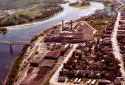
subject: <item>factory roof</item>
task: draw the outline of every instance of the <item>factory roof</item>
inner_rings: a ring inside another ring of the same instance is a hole
[[[58,59],[59,55],[60,57],[60,52],[62,51],[49,51],[45,57],[45,58],[50,59]]]

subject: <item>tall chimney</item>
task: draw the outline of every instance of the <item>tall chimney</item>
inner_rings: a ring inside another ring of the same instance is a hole
[[[71,19],[71,21],[71,30],[72,28],[73,23]]]
[[[64,20],[62,20],[62,30],[64,26]]]

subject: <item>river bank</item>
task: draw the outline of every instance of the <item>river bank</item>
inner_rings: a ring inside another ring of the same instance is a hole
[[[79,1],[81,2],[78,1],[76,2],[68,4],[70,5],[70,6],[78,8],[81,7],[89,6],[91,4],[87,1]]]
[[[5,28],[0,28],[0,34],[3,34],[3,36],[6,32],[7,34],[7,29]]]
[[[117,8],[118,4],[117,4],[117,0],[96,0],[97,2],[102,2],[105,5],[106,8],[111,8],[114,9]],[[93,1],[93,0],[88,0],[88,1]],[[95,0],[94,1],[95,1]]]

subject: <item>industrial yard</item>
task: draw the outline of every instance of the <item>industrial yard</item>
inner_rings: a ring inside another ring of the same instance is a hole
[[[18,58],[20,62],[16,62],[15,67],[16,65],[16,69],[12,70],[6,81],[6,85],[125,85],[125,30],[125,12],[120,12],[119,10],[115,10],[116,14],[113,16],[111,16],[101,13],[98,12],[94,15],[86,17],[80,17],[79,19],[73,20],[66,22],[64,20],[59,24],[52,27],[46,30],[35,37],[34,38],[23,51],[23,55],[22,53]]]
[[[124,85],[124,75],[121,68],[121,63],[119,59],[115,54],[113,44],[114,43],[112,39],[114,37],[113,33],[117,23],[118,21],[118,32],[117,39],[121,50],[124,49],[124,33],[124,13],[121,13],[119,21],[117,18],[111,17],[110,18],[115,20],[112,22],[108,23],[106,27],[103,29],[103,33],[100,38],[97,38],[97,30],[90,26],[86,21],[80,20],[71,21],[66,23],[62,20],[62,24],[53,27],[41,36],[36,40],[33,43],[27,50],[25,54],[23,62],[15,82],[14,81],[15,85],[49,85],[47,84],[54,85],[62,85],[66,84],[68,85],[75,84],[84,85],[82,84],[91,85]],[[124,50],[119,52],[124,56]]]
[[[71,21],[71,22],[65,24],[62,20],[62,25],[56,26],[53,27],[51,31],[46,34],[46,35],[39,38],[37,42],[34,43],[34,46],[32,46],[27,49],[27,53],[25,54],[26,58],[23,62],[24,62],[21,70],[19,74],[19,77],[21,78],[16,84],[20,83],[20,85],[26,85],[24,84],[33,85],[46,84],[46,82],[50,79],[48,79],[54,72],[60,66],[67,55],[69,55],[70,51],[72,51],[73,47],[73,44],[81,43],[85,43],[89,40],[88,45],[92,43],[94,43],[93,41],[95,40],[94,37],[95,30],[83,21],[79,21],[75,22]],[[24,77],[20,77],[23,75],[20,75],[20,74],[24,73]],[[87,35],[89,36],[85,36],[85,34]],[[91,36],[88,35],[92,34],[91,35]]]
[[[113,32],[115,29],[116,23],[117,25],[117,21],[121,23],[124,24],[120,21],[122,20],[118,21],[115,17],[114,20],[117,20],[115,23],[115,21],[108,24],[104,30],[103,29],[103,33],[101,37],[98,41],[93,40],[91,41],[87,41],[81,44],[77,44],[77,46],[75,50],[72,53],[67,61],[62,64],[55,73],[50,80],[50,85],[63,85],[65,84],[70,85],[75,84],[84,85],[82,84],[89,85],[108,85],[106,84],[113,85],[124,85],[124,73],[123,69],[121,60],[120,56],[117,57],[114,51],[115,49],[112,44],[115,42],[111,39],[114,37]],[[122,19],[123,18],[123,14],[121,14],[120,19]],[[120,47],[123,47],[123,43],[122,46]],[[122,27],[121,29],[123,29]],[[117,36],[119,36],[118,34]]]

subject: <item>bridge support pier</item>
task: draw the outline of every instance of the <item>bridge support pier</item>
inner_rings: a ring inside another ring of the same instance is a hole
[[[10,44],[10,53],[13,54],[13,51],[12,44]]]
[[[23,46],[27,44],[30,45],[31,43],[24,41],[11,41],[13,42],[7,41],[0,41],[0,45],[8,45],[9,47],[9,51],[12,55],[14,52],[14,50],[12,46],[15,45],[23,45]]]

